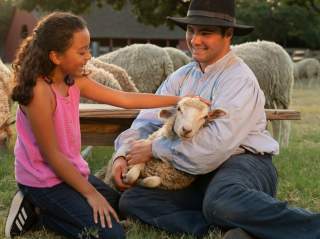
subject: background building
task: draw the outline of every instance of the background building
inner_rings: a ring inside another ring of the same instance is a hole
[[[183,50],[187,50],[186,44],[184,39],[185,35],[184,31],[176,27],[172,30],[165,26],[156,27],[140,24],[130,10],[131,6],[127,5],[120,11],[113,10],[110,6],[107,5],[101,8],[93,6],[88,13],[82,15],[87,22],[89,30],[91,34],[91,46],[93,55],[95,56],[135,43],[150,43],[161,46],[172,46]],[[22,10],[14,9],[7,23],[7,28],[0,33],[5,35],[0,38],[0,56],[3,61],[7,62],[11,62],[14,58],[17,49],[22,40],[31,33],[37,21],[40,17],[40,14],[34,11],[33,12],[29,12]]]

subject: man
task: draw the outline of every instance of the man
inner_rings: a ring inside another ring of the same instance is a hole
[[[234,0],[193,0],[190,4],[187,18],[168,18],[186,30],[186,39],[194,61],[171,74],[158,90],[157,94],[174,95],[198,95],[212,102],[212,108],[220,107],[227,110],[228,116],[214,121],[204,128],[192,140],[166,139],[157,139],[151,144],[143,140],[133,141],[145,138],[161,125],[156,115],[156,110],[148,110],[142,111],[131,127],[117,138],[112,173],[116,184],[123,192],[119,205],[120,209],[125,215],[138,219],[143,222],[172,233],[186,233],[199,237],[205,235],[211,227],[230,229],[225,235],[224,239],[241,239],[258,238],[265,239],[320,238],[320,216],[301,209],[289,208],[286,203],[279,201],[273,197],[276,192],[277,174],[272,162],[272,155],[278,154],[279,146],[266,130],[266,118],[264,110],[265,98],[253,73],[241,59],[235,56],[230,47],[233,35],[244,35],[250,33],[253,27],[236,24],[234,16]],[[122,176],[130,165],[151,160],[152,157],[168,160],[178,169],[198,176],[197,180],[188,188],[176,191],[168,191],[157,189],[149,189],[127,185],[122,182]],[[129,152],[123,151],[132,140]]]

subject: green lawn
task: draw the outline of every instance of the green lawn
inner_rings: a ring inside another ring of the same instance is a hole
[[[300,206],[311,210],[320,212],[320,186],[319,182],[320,160],[320,113],[319,98],[320,88],[319,87],[307,88],[301,87],[294,89],[292,108],[302,112],[302,120],[292,122],[292,128],[289,147],[285,149],[281,149],[280,155],[275,158],[275,163],[278,169],[279,177],[279,187],[278,198],[288,201],[291,205]],[[16,189],[13,173],[13,156],[8,152],[0,152],[0,238],[4,237],[4,224],[5,218],[11,198]],[[137,223],[133,223],[127,230],[127,234],[129,239],[153,238],[158,239],[172,238],[188,239],[193,237],[183,235],[181,236],[171,236],[165,233]],[[88,160],[93,173],[109,160],[113,148],[106,148],[96,147]],[[57,239],[62,237],[43,231],[38,232],[29,233],[20,238],[42,238]],[[205,239],[218,239],[222,237],[219,232],[212,232]]]

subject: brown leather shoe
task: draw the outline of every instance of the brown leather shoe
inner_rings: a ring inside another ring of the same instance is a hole
[[[251,236],[246,232],[243,230],[239,228],[234,228],[236,229],[232,229],[228,231],[227,231],[223,238],[224,239],[255,239],[255,238]]]

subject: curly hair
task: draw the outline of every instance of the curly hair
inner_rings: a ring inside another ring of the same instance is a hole
[[[28,105],[31,101],[33,97],[33,89],[36,83],[38,77],[48,77],[55,67],[55,64],[50,59],[48,54],[52,51],[63,53],[71,46],[72,42],[73,34],[86,28],[86,22],[81,18],[68,12],[55,12],[48,15],[39,21],[32,33],[32,34],[23,41],[20,46],[15,59],[12,65],[14,73],[15,86],[12,92],[11,98],[15,101],[22,105]],[[69,77],[65,77],[65,84],[71,85],[75,82]]]

